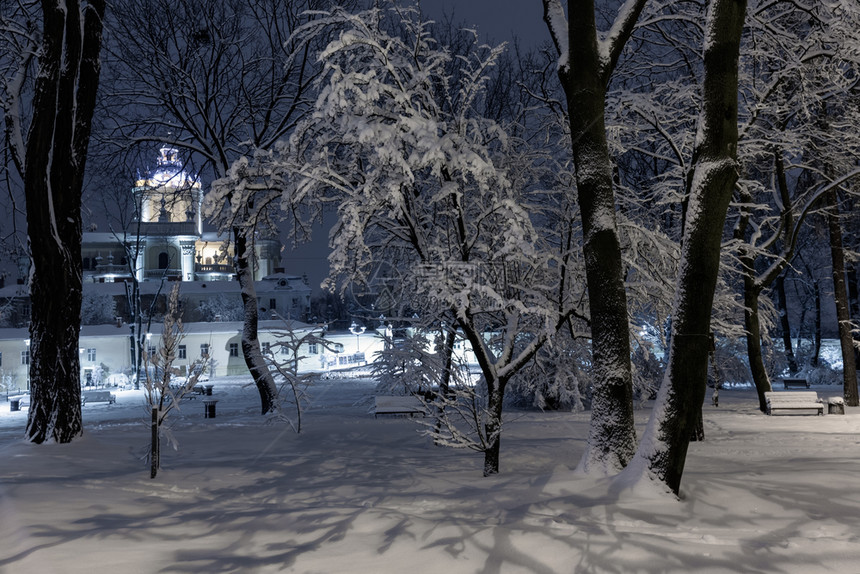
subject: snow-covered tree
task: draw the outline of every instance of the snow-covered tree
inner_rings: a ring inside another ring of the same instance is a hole
[[[809,11],[802,11],[793,6],[763,4],[750,11],[740,86],[743,100],[739,144],[743,173],[738,188],[738,217],[734,233],[743,282],[745,321],[749,361],[762,412],[766,409],[764,393],[772,389],[761,351],[762,334],[758,310],[763,291],[775,282],[794,257],[802,227],[812,209],[827,198],[832,206],[836,190],[859,174],[854,152],[859,143],[855,132],[831,129],[827,110],[841,110],[840,123],[857,117],[851,91],[856,85],[859,70],[856,55],[860,8],[837,2],[822,2]],[[846,386],[846,400],[856,400],[856,376],[849,374],[855,384]],[[842,242],[838,224],[827,228],[831,231],[831,244]],[[853,359],[850,331],[845,329],[848,355]],[[836,248],[834,262],[838,259],[840,250]],[[839,324],[847,324],[847,314]]]
[[[222,293],[216,295],[207,297],[200,301],[197,311],[198,315],[197,320],[207,322],[214,321],[216,316],[220,316],[220,320],[225,321],[243,321],[244,307],[240,299],[234,296],[228,296]]]
[[[65,444],[81,434],[79,339],[82,286],[81,249],[81,194],[99,78],[104,0],[44,0],[37,2],[10,2],[1,4],[3,28],[3,71],[2,104],[4,113],[6,153],[23,181],[31,262],[30,376],[32,399],[25,436],[34,443],[53,441]]]
[[[492,68],[504,49],[477,45],[456,59],[431,37],[428,24],[419,20],[413,8],[372,9],[355,15],[337,9],[304,30],[313,35],[323,26],[339,29],[339,36],[319,54],[323,70],[314,112],[297,126],[289,144],[234,164],[227,186],[256,196],[255,206],[282,198],[283,211],[291,213],[308,206],[337,205],[338,220],[331,232],[331,284],[341,289],[350,283],[364,284],[379,263],[395,261],[412,297],[411,306],[427,320],[448,312],[473,349],[486,383],[487,410],[481,424],[486,440],[484,474],[499,472],[499,451],[504,392],[509,381],[571,314],[566,301],[558,298],[567,268],[545,244],[546,237],[529,216],[530,194],[538,190],[534,152],[517,136],[521,127],[488,120],[478,112]]]
[[[275,331],[276,342],[270,346],[270,354],[266,357],[275,372],[275,380],[278,385],[278,394],[276,398],[276,409],[273,413],[273,419],[287,423],[298,435],[302,429],[302,413],[311,400],[308,390],[317,376],[315,373],[299,373],[299,363],[307,358],[311,346],[315,346],[319,349],[328,350],[333,349],[332,344],[323,337],[320,332],[313,330],[304,331],[297,329],[293,321],[283,319],[283,327]]]
[[[82,296],[81,321],[81,325],[95,325],[113,323],[116,319],[116,302],[113,296],[109,294],[90,293]]]

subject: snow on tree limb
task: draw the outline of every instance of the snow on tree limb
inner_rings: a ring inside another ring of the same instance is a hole
[[[544,18],[557,51],[558,55],[558,62],[557,66],[560,71],[566,71],[569,66],[568,24],[561,1],[562,0],[543,0],[544,12]]]
[[[604,74],[607,80],[614,69],[623,50],[636,25],[639,16],[648,0],[627,0],[620,8],[610,29],[599,41],[599,49],[604,69]]]

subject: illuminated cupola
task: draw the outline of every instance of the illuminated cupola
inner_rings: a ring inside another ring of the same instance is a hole
[[[141,221],[145,223],[193,223],[197,234],[202,233],[202,222],[200,212],[202,201],[202,188],[198,176],[186,170],[178,149],[167,146],[160,148],[155,168],[150,171],[146,177],[138,180],[133,191],[139,203]]]

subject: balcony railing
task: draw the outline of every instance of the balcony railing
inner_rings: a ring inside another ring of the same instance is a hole
[[[127,265],[111,264],[97,264],[94,271],[96,275],[130,275],[129,269]]]
[[[182,279],[182,270],[170,268],[168,269],[154,269],[146,270],[144,274],[144,279],[159,279],[163,278],[170,279]]]
[[[142,222],[140,229],[141,236],[163,236],[186,235],[197,235],[197,224],[194,222]],[[137,228],[133,225],[129,232],[135,233]]]
[[[232,274],[234,273],[234,269],[232,265],[218,264],[195,264],[195,273],[209,273]]]

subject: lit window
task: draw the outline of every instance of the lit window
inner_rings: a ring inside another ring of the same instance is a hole
[[[238,348],[238,344],[236,343],[230,343],[229,346],[229,356],[232,357],[238,357],[239,355]]]

